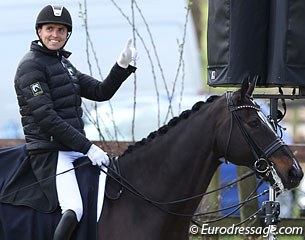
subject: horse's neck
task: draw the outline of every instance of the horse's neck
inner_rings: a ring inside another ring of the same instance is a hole
[[[218,165],[217,159],[213,152],[214,130],[214,121],[210,113],[204,113],[205,109],[201,109],[197,112],[192,114],[188,119],[184,119],[175,126],[169,129],[167,133],[156,137],[144,145],[139,147],[130,153],[122,160],[124,175],[139,188],[145,190],[147,194],[156,200],[163,201],[168,201],[193,195],[199,192],[205,191]]]

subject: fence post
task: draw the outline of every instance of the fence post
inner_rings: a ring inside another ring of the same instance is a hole
[[[256,187],[256,176],[254,175],[248,178],[247,178],[242,181],[238,182],[237,187],[238,185],[239,200],[240,202],[246,199]],[[242,221],[250,216],[256,211],[258,210],[258,199],[249,202],[244,205],[240,210],[240,215],[241,221]],[[244,175],[248,172],[249,172],[249,168],[241,166],[237,166],[237,172],[238,178]],[[249,221],[245,223],[245,226],[249,225],[259,227],[257,226],[261,226],[260,220],[261,219],[257,218],[255,220]]]

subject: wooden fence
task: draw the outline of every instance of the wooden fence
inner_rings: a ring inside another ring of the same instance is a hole
[[[100,142],[96,141],[94,143],[100,146],[108,153],[113,156],[119,155],[127,149],[128,145],[133,144],[130,142]],[[290,145],[290,147],[299,161],[300,162],[304,164],[305,164],[305,143],[303,144],[296,144]],[[13,146],[24,143],[24,140],[20,139],[0,139],[0,147],[6,147]]]
[[[133,144],[130,142],[104,142],[94,141],[92,142],[99,146],[110,155],[112,156],[116,156],[124,152],[130,144]],[[0,148],[5,147],[15,146],[18,145],[23,144],[26,142],[22,139],[0,139]]]

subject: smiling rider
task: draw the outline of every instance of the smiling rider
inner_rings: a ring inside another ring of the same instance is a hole
[[[107,154],[102,149],[95,145],[85,136],[84,123],[82,119],[83,111],[81,106],[83,97],[94,101],[105,101],[110,99],[124,82],[137,68],[129,64],[134,60],[135,50],[131,48],[131,39],[128,40],[127,44],[105,79],[100,81],[77,70],[68,59],[71,53],[63,49],[72,33],[72,17],[66,8],[62,6],[48,5],[39,12],[36,21],[35,28],[39,40],[33,41],[29,51],[19,63],[15,77],[15,86],[28,153],[32,171],[38,181],[56,174],[56,188],[59,205],[63,214],[55,231],[53,240],[69,239],[83,214],[83,204],[74,170],[68,171],[73,168],[73,163],[77,158],[87,157],[91,160],[92,164],[97,166],[108,165],[109,161]],[[45,188],[46,197],[55,199],[57,207],[57,198]],[[100,181],[99,185],[105,186],[105,182]],[[66,173],[58,175],[58,174],[67,171]]]

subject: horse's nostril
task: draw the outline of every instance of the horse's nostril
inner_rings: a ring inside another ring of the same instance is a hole
[[[303,173],[301,169],[293,167],[289,170],[288,175],[288,176],[291,182],[295,183],[299,183],[303,177]]]

